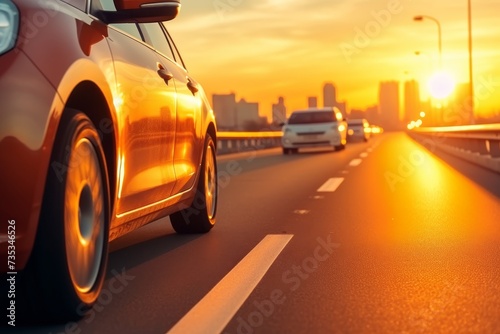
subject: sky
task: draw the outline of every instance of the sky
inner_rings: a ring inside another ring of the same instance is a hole
[[[183,0],[180,16],[166,24],[183,57],[190,74],[202,84],[210,99],[213,94],[235,93],[238,100],[242,98],[249,102],[259,102],[260,115],[270,117],[273,103],[277,103],[279,95],[284,97],[288,115],[294,110],[307,107],[307,96],[318,96],[318,104],[322,106],[322,87],[325,82],[333,82],[337,89],[337,100],[347,102],[347,109],[364,109],[377,103],[379,82],[393,80],[402,81],[414,79],[420,82],[422,99],[427,99],[427,81],[431,74],[439,69],[439,44],[438,23],[425,17],[423,21],[412,20],[416,15],[426,15],[440,22],[442,46],[442,67],[459,82],[469,82],[467,0],[220,0],[196,1]],[[500,0],[472,0],[473,59],[474,86],[476,91],[475,115],[490,116],[500,111]]]

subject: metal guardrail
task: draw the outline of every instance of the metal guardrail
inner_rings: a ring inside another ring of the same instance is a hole
[[[488,124],[484,125],[473,125],[444,127],[418,128],[412,130],[408,132],[409,135],[421,142],[426,146],[433,148],[437,147],[447,152],[500,173],[500,124]]]
[[[218,131],[217,136],[218,154],[225,154],[245,151],[256,150],[281,146],[281,138],[283,134],[281,131],[253,132],[232,132]]]
[[[217,144],[218,154],[225,154],[246,151],[277,147],[281,147],[281,139],[283,135],[283,131],[263,131],[249,132],[217,131]],[[383,128],[373,125],[371,129],[372,135],[383,133]]]

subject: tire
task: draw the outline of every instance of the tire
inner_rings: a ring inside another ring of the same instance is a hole
[[[109,210],[108,182],[104,154],[97,131],[88,117],[82,113],[74,110],[66,110],[55,143],[47,178],[38,232],[32,257],[28,265],[26,274],[31,296],[34,301],[30,311],[36,312],[35,321],[47,322],[76,320],[84,316],[86,311],[97,301],[105,278],[108,254]]]
[[[197,188],[192,204],[187,208],[169,215],[172,226],[177,233],[183,234],[206,233],[212,229],[216,222],[216,216],[218,196],[217,166],[216,159],[216,151],[214,141],[208,133],[205,140],[204,152],[202,160],[201,169],[199,173]]]
[[[286,155],[290,153],[290,149],[284,148],[282,150],[284,155]]]

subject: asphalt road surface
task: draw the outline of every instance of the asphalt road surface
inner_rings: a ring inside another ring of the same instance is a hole
[[[418,144],[403,133],[387,133],[373,138],[369,142],[351,143],[342,151],[308,149],[294,155],[284,155],[277,149],[223,156],[219,158],[220,193],[217,225],[206,235],[176,236],[166,217],[113,242],[108,274],[100,300],[91,312],[80,321],[56,326],[17,328],[16,333],[344,333],[500,333],[500,175]]]

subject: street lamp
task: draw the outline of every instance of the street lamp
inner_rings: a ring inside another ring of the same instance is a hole
[[[469,97],[470,109],[469,113],[470,120],[469,118],[469,123],[474,123],[474,98],[473,77],[473,73],[472,50],[472,34],[471,11],[471,2],[472,1],[468,0],[468,42],[469,64]]]
[[[441,26],[438,20],[430,16],[424,15],[414,16],[414,21],[423,21],[424,18],[434,21],[437,24],[438,28],[438,40],[439,58],[439,67],[442,68],[442,49],[441,30]]]

